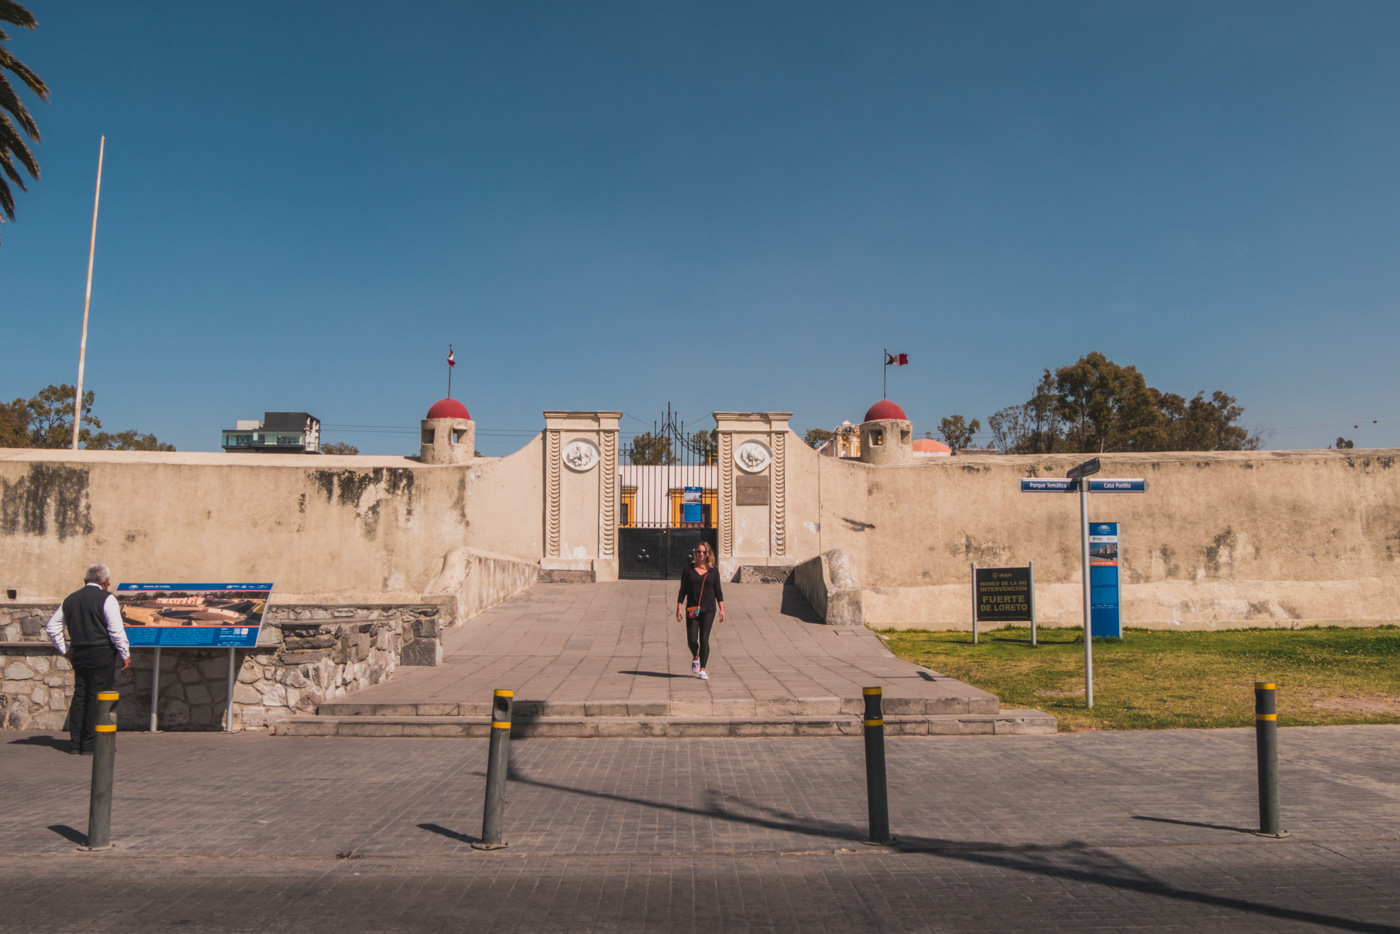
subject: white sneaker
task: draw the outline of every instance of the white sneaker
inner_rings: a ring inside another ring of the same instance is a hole
[[[698,672],[699,678],[703,680],[709,680],[708,675],[706,671],[701,668]]]
[[[698,658],[692,660],[691,666],[691,670],[693,674],[698,674],[700,671],[700,663]]]

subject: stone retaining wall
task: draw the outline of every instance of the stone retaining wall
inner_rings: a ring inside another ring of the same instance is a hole
[[[296,713],[314,712],[317,704],[390,679],[399,665],[435,664],[441,653],[439,633],[451,621],[449,600],[439,604],[330,606],[270,606],[258,647],[234,650],[233,729],[261,730]],[[54,604],[0,605],[0,729],[63,731],[73,685],[71,665],[43,638],[42,627],[54,611]],[[169,649],[160,651],[158,725],[161,730],[222,730],[228,695],[229,649]],[[130,670],[118,672],[115,688],[120,694],[117,723],[121,729],[143,730],[149,727],[155,651],[137,647]]]

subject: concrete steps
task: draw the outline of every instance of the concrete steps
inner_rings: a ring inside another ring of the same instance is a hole
[[[718,699],[665,703],[516,701],[512,714],[512,737],[748,737],[854,735],[862,733],[863,705],[859,699],[829,698]],[[316,716],[296,716],[275,724],[277,735],[320,736],[486,737],[491,730],[490,704],[404,703],[369,704],[344,700],[321,705]],[[1008,735],[1053,734],[1056,730],[1055,718],[1035,710],[1001,710],[994,696],[969,696],[885,698],[885,731],[891,735]]]
[[[1056,732],[1055,718],[1035,710],[1002,710],[997,696],[895,657],[874,633],[862,627],[824,625],[793,587],[775,584],[725,584],[729,620],[717,631],[711,681],[692,676],[684,628],[675,623],[675,582],[625,581],[607,583],[541,585],[450,630],[443,638],[442,665],[397,669],[392,680],[320,703],[315,716],[299,715],[276,722],[272,730],[279,735],[480,737],[489,734],[493,690],[513,689],[512,735],[523,737],[628,737],[860,735],[866,686],[881,686],[886,731],[892,735],[1045,734]]]
[[[859,715],[732,718],[667,716],[637,717],[608,716],[513,718],[511,737],[593,738],[598,737],[759,737],[861,735],[864,726]],[[490,735],[490,718],[450,716],[301,716],[278,722],[274,731],[281,736],[435,737],[482,738]],[[1007,710],[992,714],[954,714],[913,716],[885,716],[886,735],[1052,735],[1056,730],[1055,719],[1035,710]]]

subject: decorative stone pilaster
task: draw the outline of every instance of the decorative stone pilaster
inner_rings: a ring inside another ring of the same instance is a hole
[[[600,522],[600,558],[617,560],[617,519],[620,494],[619,485],[618,452],[619,430],[615,427],[601,432],[601,472],[602,498]]]
[[[544,558],[558,558],[560,551],[561,514],[561,431],[556,428],[546,430],[546,456],[545,460],[546,486],[546,521]]]
[[[546,456],[545,461],[546,523],[544,556],[540,564],[543,580],[617,580],[617,520],[619,504],[618,435],[621,411],[546,411]]]
[[[748,413],[716,412],[719,478],[719,555],[721,572],[729,579],[741,566],[786,566],[792,563],[788,539],[787,491],[787,437],[791,413]]]

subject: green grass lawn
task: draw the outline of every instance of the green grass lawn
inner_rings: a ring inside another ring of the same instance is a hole
[[[1009,628],[983,632],[975,646],[969,632],[881,631],[879,635],[899,657],[998,695],[1004,708],[1034,707],[1058,717],[1060,731],[1234,727],[1253,726],[1254,682],[1276,682],[1279,725],[1400,723],[1400,627],[1264,629],[1192,632],[1127,629],[1122,638],[1093,640],[1094,708],[1086,709],[1082,629],[1038,629],[1039,647],[1031,647],[1029,628]]]

